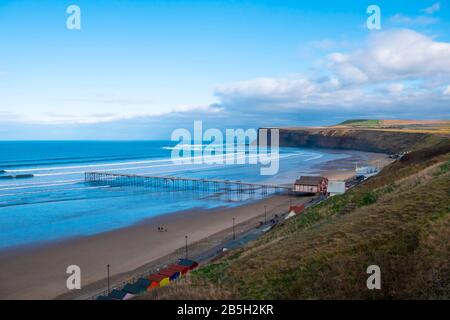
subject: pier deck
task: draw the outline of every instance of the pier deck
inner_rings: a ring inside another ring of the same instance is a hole
[[[238,181],[227,180],[205,179],[165,176],[156,176],[114,173],[102,172],[85,172],[85,182],[90,183],[98,183],[119,186],[135,186],[155,188],[179,190],[197,190],[219,192],[250,193],[254,193],[259,190],[264,194],[273,193],[283,193],[288,192],[292,189],[286,186],[274,184],[267,184],[253,183]]]

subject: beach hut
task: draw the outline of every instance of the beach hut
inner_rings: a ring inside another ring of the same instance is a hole
[[[159,274],[153,274],[146,278],[150,281],[153,282],[157,283],[159,287],[162,287],[169,284],[170,282],[169,278],[170,277]],[[151,286],[153,286],[153,283],[152,284]]]
[[[141,287],[136,284],[127,284],[123,287],[122,291],[135,295],[137,295],[146,291],[146,288]]]
[[[186,266],[191,270],[197,267],[198,265],[198,263],[192,260],[186,259],[180,259],[179,258],[178,265],[185,266]]]
[[[143,278],[140,278],[134,283],[138,286],[145,289],[146,290],[148,290],[151,285],[151,281],[147,279]]]
[[[166,268],[162,269],[157,273],[169,277],[170,281],[174,281],[179,278],[180,274],[180,272],[169,268]]]
[[[176,264],[173,264],[168,267],[169,268],[175,270],[181,273],[181,275],[184,275],[188,273],[189,271],[189,267]]]
[[[160,282],[155,280],[151,280],[147,278],[150,282],[150,284],[148,288],[146,289],[149,291],[155,288],[160,287]]]
[[[296,206],[291,206],[289,209],[288,214],[285,218],[285,220],[286,220],[292,217],[301,213],[305,208],[303,204],[302,205]]]
[[[134,295],[129,293],[122,290],[120,290],[114,289],[108,296],[114,300],[126,300],[130,299],[134,297]]]

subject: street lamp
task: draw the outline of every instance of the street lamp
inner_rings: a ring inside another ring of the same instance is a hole
[[[235,217],[233,217],[233,240],[235,240]]]
[[[110,293],[110,273],[109,268],[110,270],[110,265],[108,264],[106,265],[107,269],[107,278],[108,292],[108,296]]]
[[[264,223],[267,224],[267,206],[264,206],[264,210],[265,218]]]
[[[188,259],[188,237],[189,236],[185,235],[185,258]]]

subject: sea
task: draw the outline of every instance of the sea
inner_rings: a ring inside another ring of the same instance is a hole
[[[171,156],[174,149],[178,148],[177,142],[167,141],[0,141],[0,250],[45,243],[104,232],[132,225],[152,217],[195,208],[207,209],[228,206],[238,206],[255,200],[254,196],[247,196],[232,197],[219,193],[192,191],[179,191],[131,186],[99,185],[85,182],[84,177],[85,172],[103,172],[160,176],[185,177],[279,184],[292,184],[299,175],[314,173],[321,164],[332,161],[349,157],[345,152],[331,152],[324,150],[293,148],[279,148],[279,169],[277,174],[268,176],[261,174],[261,165],[248,163],[236,164],[189,164],[173,161]],[[194,144],[189,147],[193,151],[206,148],[204,144]],[[29,178],[11,179],[5,177],[27,175]]]

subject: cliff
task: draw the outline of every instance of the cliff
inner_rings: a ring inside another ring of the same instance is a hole
[[[426,133],[416,133],[396,131],[368,130],[341,128],[280,128],[280,146],[321,148],[340,149],[347,149],[371,152],[392,153],[399,153],[415,149],[419,146],[426,145],[430,139],[438,139],[437,137]]]

